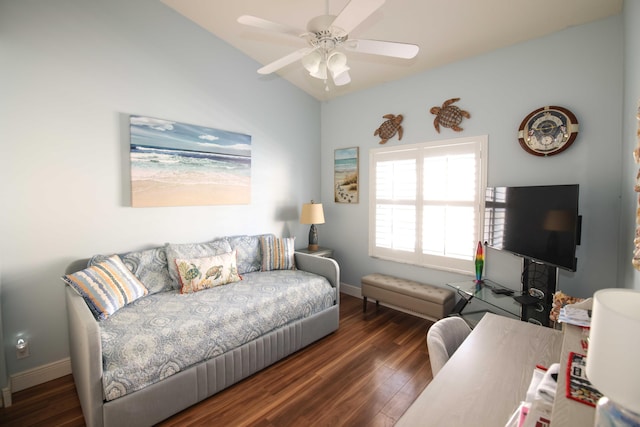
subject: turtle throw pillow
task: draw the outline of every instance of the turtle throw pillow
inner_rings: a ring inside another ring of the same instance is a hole
[[[236,258],[236,250],[219,255],[190,259],[176,259],[175,261],[181,285],[180,292],[186,294],[242,280],[242,278],[238,273]]]

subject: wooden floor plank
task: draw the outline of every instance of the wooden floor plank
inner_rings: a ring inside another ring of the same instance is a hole
[[[309,426],[392,426],[432,379],[424,333],[432,323],[426,320],[370,303],[366,313],[362,313],[362,300],[342,294],[340,306],[340,327],[338,331],[214,396],[160,423],[161,427],[214,425],[268,427]],[[83,426],[84,422],[72,377],[69,375],[14,394],[12,407],[0,409],[0,426]]]

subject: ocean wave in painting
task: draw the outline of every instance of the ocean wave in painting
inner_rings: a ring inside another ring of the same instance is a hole
[[[251,157],[207,152],[199,152],[166,148],[158,148],[132,144],[130,150],[132,181],[149,180],[165,183],[188,184],[207,184],[211,183],[250,187],[251,165]]]
[[[358,159],[356,158],[344,158],[340,159],[334,159],[334,170],[337,172],[352,172],[357,169],[357,165]]]
[[[239,133],[173,121],[142,116],[130,116],[130,126],[131,198],[132,206],[139,207],[178,206],[196,206],[230,204],[245,204],[250,202],[251,192],[251,136]]]

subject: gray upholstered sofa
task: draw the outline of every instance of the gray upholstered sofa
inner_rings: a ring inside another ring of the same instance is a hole
[[[280,253],[264,246],[266,237],[280,241],[271,235],[225,237],[201,244],[171,245],[122,254],[118,258],[149,291],[145,294],[98,321],[96,307],[71,280],[86,272],[94,271],[114,256],[98,256],[73,263],[65,275],[72,372],[87,426],[152,425],[216,393],[337,330],[339,319],[339,266],[334,260],[292,251],[292,239],[288,249]],[[177,285],[175,265],[183,258],[204,259],[211,255],[226,254],[231,248],[241,280],[184,294],[184,271],[179,272]],[[277,267],[279,255],[295,259],[295,269]]]

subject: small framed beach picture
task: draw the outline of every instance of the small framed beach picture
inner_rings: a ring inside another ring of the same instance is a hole
[[[334,198],[336,203],[359,203],[359,147],[351,147],[353,148],[336,149],[334,153]]]
[[[251,136],[238,133],[142,116],[130,116],[131,201],[133,207],[192,206],[249,204],[251,193]]]

